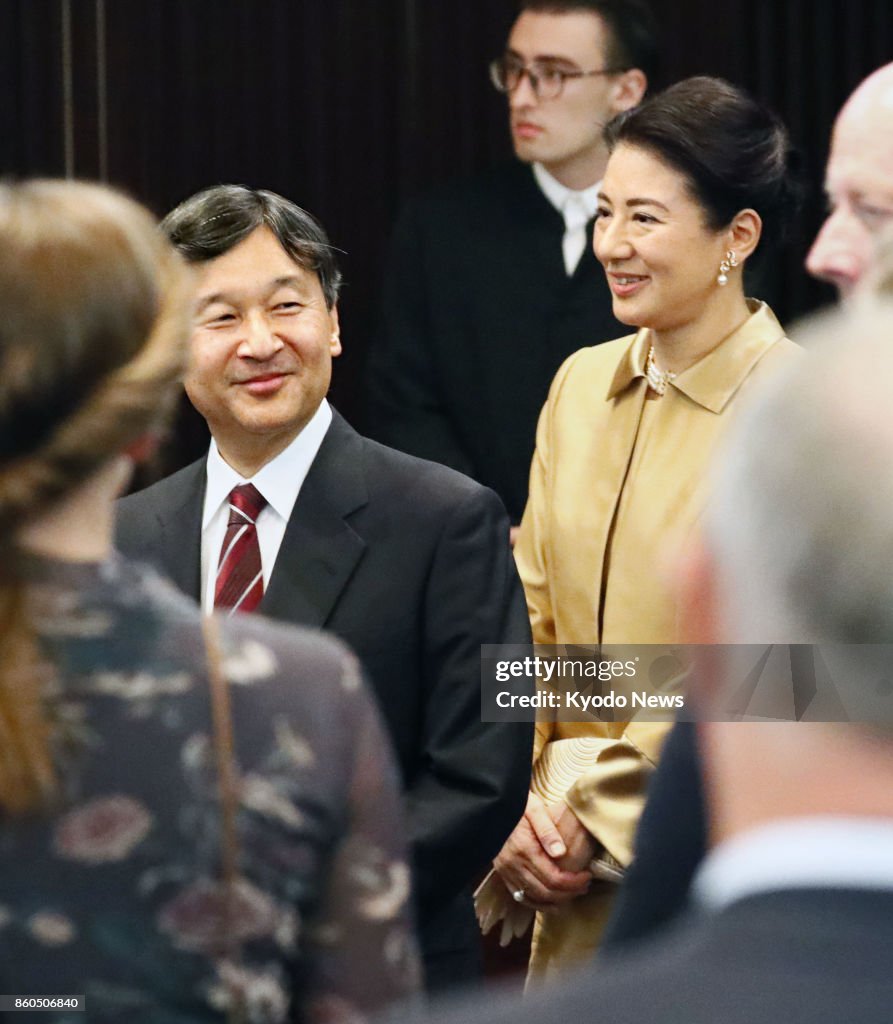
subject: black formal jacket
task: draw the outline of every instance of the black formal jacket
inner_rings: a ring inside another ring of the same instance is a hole
[[[770,892],[745,898],[720,911],[695,918],[668,931],[661,941],[647,942],[625,956],[597,959],[573,978],[521,998],[516,996],[463,1002],[460,1006],[427,1018],[433,1024],[637,1024],[890,1024],[893,1010],[893,890],[813,889]]]
[[[675,724],[665,743],[656,769],[650,781],[646,803],[637,828],[633,860],[627,872],[601,945],[602,951],[611,951],[650,936],[663,928],[687,908],[692,880],[706,853],[707,837],[706,813],[695,723],[680,721]]]
[[[508,542],[508,519],[496,494],[450,469],[398,453],[360,436],[336,413],[298,496],[259,612],[273,618],[332,631],[353,646],[367,670],[395,748],[406,791],[409,837],[415,862],[419,923],[425,960],[466,947],[477,938],[467,888],[477,872],[491,860],[522,814],[529,782],[532,729],[527,725],[481,723],[480,644],[530,642],[525,602]],[[204,458],[151,487],[119,502],[117,547],[129,556],[154,563],[188,595],[199,599],[201,520],[206,478]]]
[[[454,184],[408,205],[395,230],[384,288],[381,327],[369,359],[369,428],[373,436],[394,447],[459,469],[495,490],[502,497],[513,523],[519,522],[526,501],[537,419],[557,368],[575,350],[630,333],[614,319],[604,273],[588,245],[572,277],[567,277],[562,257],[563,218],[544,196],[528,166],[516,162],[471,181]]]

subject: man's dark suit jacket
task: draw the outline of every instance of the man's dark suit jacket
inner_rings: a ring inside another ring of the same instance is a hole
[[[774,892],[750,896],[721,910],[675,927],[660,940],[644,944],[626,956],[595,962],[573,978],[521,998],[469,1002],[427,1019],[429,1024],[595,1024],[850,1024],[890,1024],[893,1004],[893,892],[817,888]]]
[[[612,952],[651,936],[683,912],[687,906],[692,880],[706,853],[707,836],[706,813],[695,723],[680,721],[672,729],[664,745],[659,762],[650,782],[645,806],[636,831],[634,857],[623,883],[601,945],[602,952]]]
[[[572,277],[566,275],[562,253],[564,218],[543,195],[529,166],[515,163],[468,182],[455,184],[408,205],[395,230],[384,288],[381,330],[369,358],[369,423],[371,435],[394,447],[459,469],[495,490],[502,497],[513,523],[519,522],[526,502],[537,420],[556,370],[573,351],[630,333],[614,319],[604,273],[588,245]]]
[[[493,858],[523,812],[529,780],[532,729],[522,724],[489,724],[481,722],[479,646],[483,643],[528,643],[529,631],[523,594],[508,543],[508,521],[497,495],[449,469],[396,452],[361,437],[336,413],[297,499],[259,612],[276,619],[330,630],[351,644],[366,668],[394,744],[407,796],[409,837],[417,873],[417,903],[422,946],[432,988],[441,984],[440,964],[454,982],[476,961],[477,933],[467,888],[475,875]],[[128,556],[154,563],[188,595],[199,599],[201,522],[206,477],[204,458],[159,483],[119,502],[117,547]]]

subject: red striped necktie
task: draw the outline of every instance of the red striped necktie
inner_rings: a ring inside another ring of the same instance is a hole
[[[267,503],[253,484],[244,484],[234,488],[229,496],[229,519],[222,547],[216,578],[214,608],[230,608],[231,612],[252,612],[259,604],[263,595],[263,581],[259,543],[255,524],[258,516]]]

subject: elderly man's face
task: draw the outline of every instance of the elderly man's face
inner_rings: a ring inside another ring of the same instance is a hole
[[[807,258],[807,269],[815,276],[834,284],[844,298],[851,294],[871,267],[877,238],[889,226],[893,225],[893,64],[873,80],[860,87],[843,109],[835,126],[826,177],[826,187],[830,208],[830,212]]]

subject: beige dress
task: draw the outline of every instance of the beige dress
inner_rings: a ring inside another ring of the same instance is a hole
[[[709,458],[738,402],[801,351],[788,339],[768,306],[749,300],[751,315],[744,324],[698,362],[677,376],[662,397],[646,397],[645,361],[651,343],[648,331],[574,353],[558,371],[539,421],[529,497],[516,549],[536,644],[667,643],[676,642],[676,609],[667,578],[674,557],[699,516]],[[669,726],[663,723],[571,723],[543,720],[538,723],[534,759],[555,740],[584,735],[606,739],[593,764],[569,788],[564,798],[579,819],[611,856],[625,866],[631,861],[633,836],[642,807],[644,788]],[[542,980],[591,956],[606,921],[615,886],[595,880],[589,893],[555,911],[537,915],[530,969],[531,979]]]

